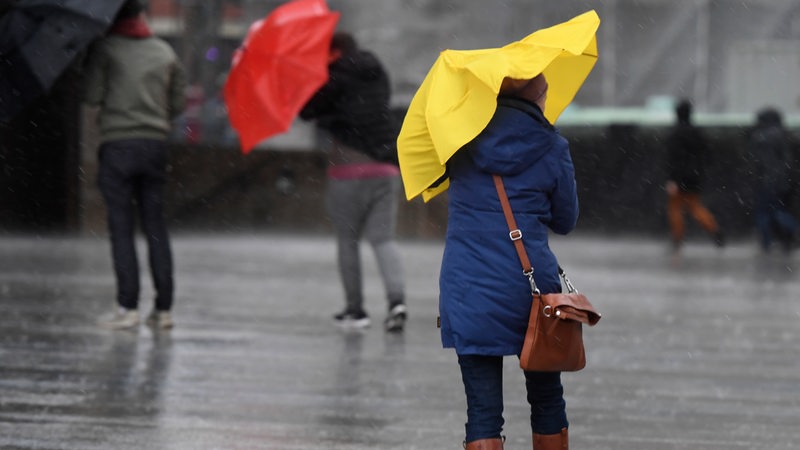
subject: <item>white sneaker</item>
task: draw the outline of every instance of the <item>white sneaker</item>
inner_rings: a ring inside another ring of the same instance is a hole
[[[173,328],[174,324],[173,320],[169,311],[161,311],[153,310],[148,317],[146,321],[147,325],[152,327],[164,329],[168,329]]]
[[[120,308],[115,314],[108,318],[102,319],[97,323],[104,328],[119,330],[134,328],[138,326],[140,320],[138,310],[130,309]]]
[[[337,325],[346,329],[364,329],[370,327],[371,323],[369,316],[363,311],[350,312],[346,310],[335,315],[334,319]]]
[[[384,323],[385,329],[388,332],[399,332],[403,331],[407,317],[407,309],[406,305],[401,303],[396,305],[391,308]]]

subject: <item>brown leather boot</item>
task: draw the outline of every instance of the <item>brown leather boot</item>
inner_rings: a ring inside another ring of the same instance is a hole
[[[465,450],[503,450],[503,438],[493,438],[491,439],[482,439],[473,441],[465,444]]]
[[[568,450],[568,432],[567,428],[563,428],[560,433],[547,435],[533,434],[533,450]]]

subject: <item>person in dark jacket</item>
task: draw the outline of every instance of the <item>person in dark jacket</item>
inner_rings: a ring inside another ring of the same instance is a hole
[[[404,277],[401,256],[395,238],[398,205],[401,186],[395,144],[397,133],[389,111],[390,87],[388,75],[379,61],[373,54],[358,47],[354,38],[349,33],[339,32],[333,35],[331,46],[331,62],[329,66],[329,80],[304,107],[300,114],[303,119],[314,120],[327,139],[328,156],[326,206],[337,235],[338,264],[346,301],[345,309],[333,317],[338,324],[350,328],[367,328],[371,322],[364,305],[359,244],[362,237],[369,241],[373,249],[386,292],[388,311],[384,324],[386,330],[392,332],[403,331],[407,313],[404,295]]]
[[[793,141],[783,125],[781,114],[773,108],[767,108],[757,113],[757,123],[750,137],[749,154],[752,161],[753,178],[756,184],[755,220],[762,250],[769,252],[775,234],[780,240],[784,249],[788,254],[797,238],[800,227],[797,220],[788,209],[793,183]]]
[[[700,196],[705,178],[705,167],[707,163],[707,143],[704,136],[691,122],[692,105],[689,101],[683,100],[675,108],[677,122],[667,140],[668,149],[667,154],[668,179],[666,185],[666,190],[668,197],[667,212],[674,249],[678,250],[683,244],[685,233],[684,213],[688,211],[692,216],[712,237],[716,245],[722,247],[724,243],[724,236],[713,214],[703,205]]]
[[[534,270],[535,282],[543,293],[561,292],[556,258],[548,246],[548,230],[565,235],[576,227],[578,215],[577,189],[568,143],[543,115],[547,89],[545,77],[541,75],[531,80],[505,79],[495,114],[485,129],[448,161],[447,168],[450,179],[447,232],[440,274],[440,307],[442,345],[446,348],[454,348],[460,365],[467,400],[466,449],[502,449],[503,405],[503,356],[520,354],[531,308],[531,287],[521,268],[492,178],[493,173],[502,176],[508,197]],[[524,376],[531,410],[530,417],[535,449],[566,449],[568,427],[560,372],[525,372]]]
[[[165,142],[172,126],[171,121],[181,113],[184,107],[185,77],[176,55],[166,42],[152,35],[143,15],[144,5],[135,0],[129,0],[124,4],[108,35],[92,47],[87,65],[85,103],[99,107],[97,118],[100,137],[98,185],[105,199],[117,288],[118,313],[100,322],[103,326],[115,329],[133,328],[139,324],[140,274],[134,238],[137,211],[148,245],[150,270],[156,292],[155,305],[147,320],[149,325],[159,328],[173,327],[171,312],[173,301],[173,264],[169,237],[163,214],[163,191],[166,178],[167,150]]]

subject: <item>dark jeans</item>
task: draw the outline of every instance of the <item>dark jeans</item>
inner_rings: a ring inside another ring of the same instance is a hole
[[[760,190],[757,194],[757,202],[755,208],[755,219],[756,227],[760,237],[762,249],[766,251],[770,249],[773,239],[775,234],[783,243],[786,250],[791,248],[792,241],[800,228],[800,224],[790,213],[788,207],[787,195],[774,193],[767,190]]]
[[[136,139],[107,142],[100,146],[98,184],[106,202],[114,268],[117,284],[117,300],[120,306],[130,309],[138,308],[140,281],[139,268],[134,239],[135,215],[137,211],[148,244],[149,264],[156,293],[155,308],[162,311],[170,311],[173,299],[173,264],[169,238],[163,214],[163,195],[167,157],[165,144],[159,140]]]
[[[467,401],[466,443],[480,439],[495,438],[501,436],[504,420],[502,416],[503,410],[503,356],[458,355]],[[563,428],[568,427],[560,372],[526,372],[525,376],[528,402],[531,408],[530,418],[532,433],[543,434],[557,434]]]

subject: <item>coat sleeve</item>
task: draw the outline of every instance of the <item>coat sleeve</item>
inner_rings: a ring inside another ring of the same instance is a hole
[[[300,113],[300,117],[305,120],[311,120],[316,119],[322,121],[339,120],[352,121],[352,111],[343,111],[343,108],[351,108],[353,99],[358,98],[358,104],[364,103],[362,95],[368,95],[361,91],[364,87],[364,81],[372,75],[379,76],[383,70],[380,65],[362,52],[348,56],[343,56],[329,66],[329,79],[306,104]],[[364,101],[369,102],[369,98]]]
[[[336,63],[329,68],[329,79],[312,97],[301,110],[299,115],[304,120],[322,119],[328,116],[336,114],[336,101],[345,89],[347,78],[345,74],[337,68]]]
[[[335,92],[335,86],[331,86],[330,81],[314,94],[314,95],[301,110],[299,114],[300,118],[304,120],[314,120],[325,116],[331,114],[334,108]]]
[[[574,172],[574,166],[569,151],[568,145],[565,143],[560,150],[559,158],[557,162],[558,169],[554,187],[551,197],[551,209],[552,219],[549,226],[556,234],[566,234],[570,232],[575,228],[579,214],[579,207],[577,193],[577,189]]]
[[[676,181],[680,178],[678,174],[678,170],[680,159],[680,151],[679,144],[674,132],[672,132],[666,139],[665,143],[666,145],[666,158],[667,180]]]

